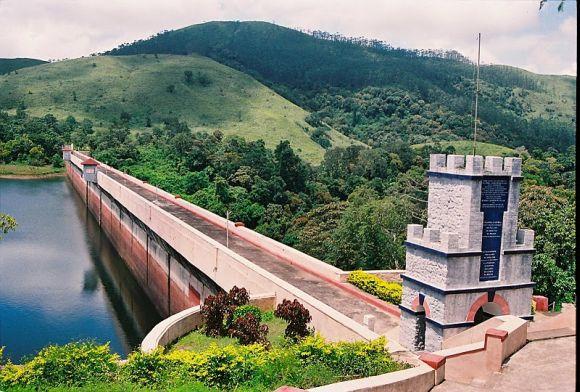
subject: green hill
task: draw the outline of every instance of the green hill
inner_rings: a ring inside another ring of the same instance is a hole
[[[157,53],[185,54],[198,53],[250,74],[295,103],[313,112],[325,122],[344,134],[373,145],[388,142],[396,135],[413,144],[448,138],[450,133],[460,139],[469,137],[474,92],[473,64],[456,52],[418,51],[395,48],[376,40],[354,39],[321,32],[309,34],[264,22],[210,22],[172,31],[165,31],[151,38],[122,45],[108,53],[114,55]],[[494,65],[481,68],[482,90],[480,100],[481,140],[515,147],[523,145],[529,148],[553,147],[562,150],[575,143],[575,91],[576,81],[575,77],[538,75],[512,67]]]
[[[263,139],[268,147],[274,148],[282,139],[288,139],[300,155],[311,162],[318,163],[322,158],[325,150],[309,137],[313,130],[304,120],[308,113],[258,82],[249,76],[207,58],[196,55],[184,56],[160,55],[139,55],[118,57],[102,56],[70,60],[23,69],[16,74],[0,76],[0,108],[14,109],[23,102],[30,114],[40,116],[50,113],[61,119],[71,115],[78,119],[90,119],[96,127],[105,127],[122,116],[129,119],[129,125],[135,129],[145,129],[148,121],[154,126],[169,118],[177,118],[188,123],[191,129],[209,131],[220,130],[227,135],[240,135],[249,140]],[[330,131],[329,135],[333,145],[340,146],[351,144],[351,140],[335,131]]]
[[[34,59],[26,58],[16,58],[12,59],[0,58],[0,75],[5,74],[24,68],[46,63],[46,61]]]

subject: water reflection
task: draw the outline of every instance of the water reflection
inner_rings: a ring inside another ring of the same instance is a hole
[[[27,180],[0,180],[0,210],[14,215],[19,224],[18,230],[0,242],[0,346],[6,346],[6,354],[14,359],[33,353],[50,342],[60,344],[79,339],[93,339],[99,342],[110,341],[113,350],[123,355],[138,345],[144,336],[160,319],[158,314],[84,204],[65,179]]]

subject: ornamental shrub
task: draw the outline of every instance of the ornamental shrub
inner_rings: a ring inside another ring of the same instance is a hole
[[[233,321],[233,314],[238,307],[248,304],[250,298],[246,289],[235,286],[226,294],[221,292],[213,296],[208,296],[201,308],[201,314],[204,320],[206,336],[226,336]]]
[[[141,385],[154,385],[167,382],[170,378],[170,372],[172,363],[163,354],[163,349],[158,349],[151,353],[144,353],[137,351],[130,354],[122,372],[125,379],[130,382]]]
[[[381,337],[368,343],[364,341],[327,343],[319,334],[307,337],[295,346],[296,353],[304,365],[324,365],[336,370],[344,376],[353,375],[364,377],[399,370],[405,368],[404,365],[392,359],[386,347],[386,337]]]
[[[242,305],[235,309],[233,313],[233,320],[235,321],[238,317],[243,317],[247,314],[253,314],[256,318],[257,319],[261,321],[267,321],[262,319],[262,312],[257,306],[251,305]]]
[[[216,386],[223,389],[241,384],[250,380],[267,368],[281,356],[290,354],[277,349],[267,350],[262,344],[254,344],[242,346],[230,345],[221,348],[217,344],[213,344],[203,351],[188,351],[178,350],[165,355],[168,360],[182,365],[188,379],[200,381],[209,386]]]
[[[300,303],[296,299],[292,301],[284,299],[283,302],[278,305],[275,312],[275,316],[283,319],[288,322],[288,324],[285,330],[285,336],[293,341],[310,335],[312,332],[307,325],[312,319],[312,318],[308,310]]]
[[[397,282],[387,282],[372,274],[361,270],[353,271],[348,275],[347,281],[355,286],[368,293],[374,295],[383,300],[393,304],[400,304],[402,296],[402,285]]]
[[[118,375],[119,367],[118,362],[119,356],[110,352],[109,344],[101,345],[88,342],[72,343],[61,346],[52,345],[44,348],[31,360],[22,365],[16,365],[9,363],[0,371],[0,386],[12,387],[21,386],[32,386],[38,388],[50,386],[59,386],[74,387],[84,385],[88,383],[109,382],[114,381]]]
[[[204,331],[207,336],[223,336],[225,331],[224,321],[227,309],[226,301],[224,293],[219,293],[214,296],[208,296],[205,300],[200,312],[204,321]]]
[[[269,347],[269,343],[267,339],[268,330],[268,326],[264,324],[261,325],[259,316],[257,317],[252,313],[248,313],[243,316],[235,318],[230,328],[230,335],[238,339],[239,343],[244,345],[259,343]]]

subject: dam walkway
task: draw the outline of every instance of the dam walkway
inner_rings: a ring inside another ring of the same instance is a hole
[[[374,332],[391,337],[391,341],[396,340],[396,335],[398,331],[399,318],[374,305],[372,299],[365,293],[352,293],[359,290],[349,284],[336,281],[332,282],[327,279],[287,261],[253,244],[242,238],[230,234],[228,241],[226,237],[226,233],[224,229],[204,219],[185,207],[160,196],[135,182],[128,180],[121,175],[112,171],[105,170],[101,173],[121,184],[180,220],[225,246],[227,240],[230,249],[251,262],[266,270],[360,324],[363,324],[363,317],[368,314],[375,316]]]

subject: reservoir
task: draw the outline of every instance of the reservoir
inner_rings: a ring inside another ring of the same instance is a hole
[[[161,318],[83,202],[66,179],[62,178],[22,180],[0,179],[0,211],[12,215],[18,222],[17,230],[9,233],[0,241],[0,346],[6,346],[4,356],[18,362],[23,357],[32,355],[48,344],[61,344],[81,340],[91,340],[101,343],[110,342],[111,349],[123,356],[137,348],[143,338]]]

